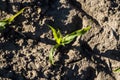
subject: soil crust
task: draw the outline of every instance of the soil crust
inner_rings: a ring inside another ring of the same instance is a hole
[[[120,72],[114,72],[114,70],[120,67],[120,0],[0,0],[0,20],[4,19],[14,14],[24,7],[28,7],[21,15],[17,17],[11,25],[7,26],[5,30],[0,33],[0,80],[120,80]],[[59,48],[54,57],[56,65],[53,66],[49,64],[48,58],[50,49],[56,44],[53,37],[52,32],[46,24],[52,25],[55,29],[60,29],[63,35],[85,27],[89,25],[92,27],[86,34],[76,38],[73,42],[63,47]]]

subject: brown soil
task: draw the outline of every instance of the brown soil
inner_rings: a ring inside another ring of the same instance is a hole
[[[120,80],[120,72],[114,72],[115,69],[120,67],[120,0],[0,0],[0,18],[1,20],[14,14],[24,7],[29,7],[18,17],[15,20],[11,25],[7,26],[5,30],[0,33],[0,80]],[[58,28],[61,30],[62,34],[70,33],[76,30],[80,29],[89,25],[92,27],[90,31],[88,31],[84,36],[78,37],[70,44],[63,47],[60,47],[55,56],[55,66],[51,66],[48,60],[49,51],[55,43],[50,29],[46,25],[47,23],[57,29]]]

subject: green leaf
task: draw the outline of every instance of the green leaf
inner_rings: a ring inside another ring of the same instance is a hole
[[[62,43],[63,45],[68,44],[73,41],[76,36],[77,35],[66,35],[63,39]]]
[[[51,48],[49,56],[49,61],[53,66],[54,64],[54,58],[53,60],[54,54],[55,52],[60,45],[56,44],[55,46]]]
[[[57,42],[60,46],[61,45],[62,37],[62,35],[59,29],[58,28],[57,34],[58,38]]]
[[[59,29],[57,32],[52,26],[48,25],[51,29],[53,33],[54,38],[56,42],[56,43],[60,45],[62,40],[62,35]]]
[[[81,35],[85,34],[88,30],[90,30],[91,27],[89,25],[88,27],[75,31],[70,34],[69,34],[64,37],[63,38],[62,43],[64,44],[68,44],[73,41],[74,38]]]
[[[26,9],[24,8],[22,9],[14,15],[7,19],[5,20],[8,21],[8,24],[12,24],[10,23],[18,16]]]
[[[71,33],[71,34],[68,35],[76,35],[77,36],[85,34],[89,29],[90,31],[90,28],[92,27],[88,26],[87,27],[76,31]]]
[[[7,25],[6,24],[6,22],[4,22],[0,21],[0,27],[3,26]]]
[[[9,18],[7,18],[3,20],[0,21],[0,30],[4,30],[5,29],[5,25],[10,24],[11,24],[12,21],[19,15],[23,12],[25,8],[22,9],[14,15]]]
[[[4,22],[1,21],[0,24],[0,30],[1,30],[5,29],[5,25],[8,23]]]
[[[116,69],[115,68],[114,72],[120,72],[120,67]]]

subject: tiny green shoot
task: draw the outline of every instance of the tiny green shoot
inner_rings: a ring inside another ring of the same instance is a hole
[[[90,30],[91,27],[89,26],[85,28],[78,30],[75,31],[69,34],[68,34],[65,36],[62,35],[59,29],[57,30],[52,27],[53,26],[48,25],[46,26],[50,27],[51,31],[52,29],[53,36],[57,44],[53,46],[55,47],[51,48],[49,56],[49,61],[53,66],[54,64],[54,58],[53,58],[55,54],[55,52],[59,46],[65,46],[67,44],[71,43],[76,37],[84,34],[89,30]]]
[[[120,72],[120,67],[116,69],[115,68],[114,72]]]
[[[10,22],[14,22],[12,21],[23,12],[25,8],[24,8],[19,11],[14,15],[9,18],[7,18],[3,20],[0,21],[0,30],[3,30],[7,27],[5,26],[12,23]]]

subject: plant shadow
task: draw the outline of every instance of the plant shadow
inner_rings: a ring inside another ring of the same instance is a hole
[[[26,80],[24,76],[21,74],[17,73],[12,69],[12,65],[6,65],[8,66],[4,66],[4,68],[0,69],[0,77],[2,77],[4,79],[8,79],[17,80],[15,79],[20,80]]]
[[[110,61],[108,64],[103,58],[105,57],[110,59],[119,61],[120,59],[120,53],[119,55],[120,51],[118,50],[109,50],[104,53],[101,54],[98,49],[97,51],[96,48],[92,49],[91,48],[87,42],[86,41],[82,41],[82,39],[80,42],[81,46],[72,46],[72,43],[64,47],[59,48],[59,50],[58,50],[60,53],[59,61],[58,61],[54,63],[58,65],[52,66],[51,70],[55,71],[59,71],[60,68],[61,72],[61,80],[67,80],[65,79],[70,80],[77,80],[82,79],[80,80],[85,80],[89,79],[90,80],[94,80],[94,79],[96,76],[95,72],[103,72],[111,77],[112,77],[113,80],[116,80],[115,76],[113,76],[113,72]],[[81,71],[83,73],[80,75],[78,75],[78,70],[81,68],[77,65],[76,64],[78,63],[83,59],[85,58],[87,59],[86,61],[90,62],[96,65],[95,67],[94,65],[94,68],[89,66],[87,67],[88,69],[84,71],[85,70]],[[72,60],[72,61],[66,63],[65,60],[70,58],[68,56],[66,53],[68,53],[69,50],[74,48],[79,51],[80,51],[81,58],[76,60]],[[89,73],[89,68],[93,71],[90,71],[90,74]],[[75,66],[74,70],[73,67],[72,69],[73,65],[75,65]],[[87,77],[86,75],[87,73],[85,72],[88,72],[88,75]],[[77,76],[72,75],[74,74]],[[90,75],[92,75],[93,76],[88,76]],[[72,68],[69,68],[70,67]]]
[[[109,50],[104,53],[100,53],[100,51],[96,49],[96,45],[92,50],[91,48],[87,42],[85,41],[80,40],[80,41],[81,46],[79,47],[75,47],[77,50],[81,52],[80,56],[81,55],[84,57],[82,58],[87,58],[88,61],[92,62],[97,66],[95,68],[97,72],[101,72],[101,71],[107,74],[113,78],[115,80],[115,77],[111,74],[113,73],[110,61],[108,64],[103,58],[105,58],[103,57],[110,59],[120,61],[120,56],[119,58],[120,54],[118,53],[120,53],[119,49],[117,50]]]

